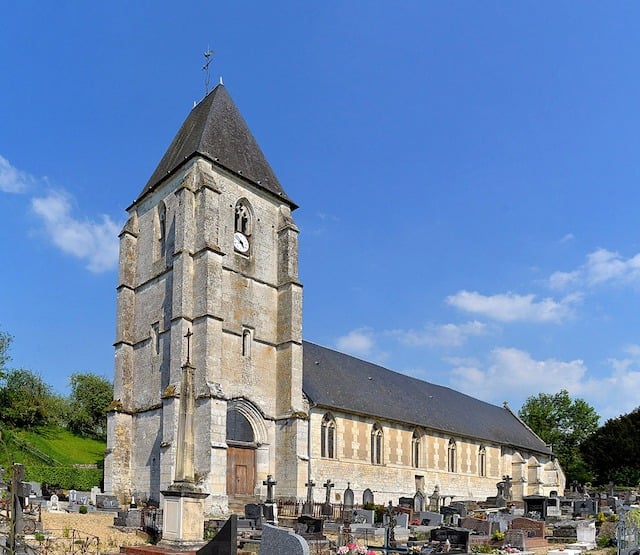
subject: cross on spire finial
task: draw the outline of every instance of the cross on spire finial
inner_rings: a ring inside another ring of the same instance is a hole
[[[203,54],[205,58],[205,63],[202,68],[203,71],[205,71],[205,97],[209,93],[210,77],[209,67],[211,62],[211,59],[215,52],[208,47],[207,51]]]
[[[193,335],[193,334],[190,327],[184,337],[187,339],[187,352],[186,363],[190,365],[190,340]]]

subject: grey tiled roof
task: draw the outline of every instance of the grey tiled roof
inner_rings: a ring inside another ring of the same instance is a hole
[[[288,198],[243,118],[224,86],[220,84],[193,108],[158,165],[139,197],[140,198],[177,170],[187,161],[195,155],[201,155],[218,165],[244,178],[260,188],[280,197],[294,207],[294,203]]]
[[[303,346],[303,390],[313,404],[331,409],[340,410],[420,426],[455,436],[471,437],[541,453],[551,453],[550,449],[508,409],[489,404],[449,388],[429,383],[318,345],[304,341]]]

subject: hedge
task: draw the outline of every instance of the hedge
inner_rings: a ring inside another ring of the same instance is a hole
[[[103,478],[103,470],[99,468],[78,468],[71,466],[33,466],[29,465],[25,467],[25,481],[45,483],[65,489],[74,489],[82,491],[88,491],[94,486],[100,486]]]

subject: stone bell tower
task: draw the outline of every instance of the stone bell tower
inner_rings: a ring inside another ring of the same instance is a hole
[[[186,359],[184,336],[191,329],[191,362],[194,368],[194,473],[200,489],[207,494],[206,509],[209,514],[225,513],[234,497],[264,497],[263,482],[269,474],[277,478],[279,496],[297,496],[304,492],[307,427],[302,391],[302,287],[298,279],[298,230],[290,214],[297,206],[288,198],[224,86],[220,84],[192,110],[142,192],[128,209],[129,218],[120,235],[120,261],[117,301],[114,396],[108,418],[108,443],[105,461],[105,489],[126,501],[129,496],[156,501],[175,478],[182,362]]]

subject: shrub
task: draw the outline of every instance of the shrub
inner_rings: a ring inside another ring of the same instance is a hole
[[[472,553],[481,553],[485,554],[492,553],[493,549],[490,545],[486,544],[480,544],[476,545],[473,545],[471,549]]]
[[[611,547],[614,545],[614,541],[607,535],[601,534],[597,536],[596,541],[597,546],[601,549],[604,548]]]
[[[506,535],[498,530],[495,530],[492,535],[492,539],[495,541],[503,541]]]
[[[87,514],[88,510],[87,506],[85,505],[81,505],[79,508],[79,513],[82,514]]]
[[[103,476],[103,470],[98,468],[78,468],[71,466],[34,466],[30,465],[25,467],[25,480],[51,484],[67,490],[72,489],[87,491],[93,487],[101,483]]]

